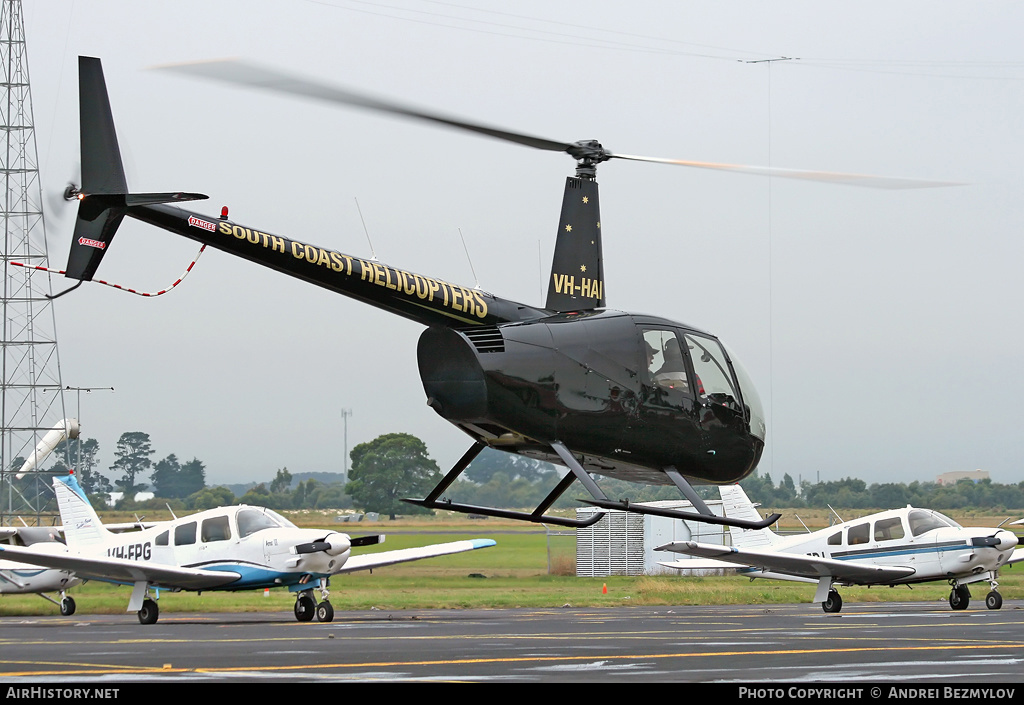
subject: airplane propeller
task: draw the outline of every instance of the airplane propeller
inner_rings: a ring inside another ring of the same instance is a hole
[[[429,111],[361,93],[235,59],[158,66],[154,69],[236,85],[305,97],[332,103],[353,106],[430,122],[468,131],[543,150],[567,153],[577,161],[577,176],[594,179],[597,164],[612,159],[648,162],[784,178],[818,181],[838,184],[887,189],[911,189],[960,185],[953,182],[822,171],[792,169],[661,158],[612,153],[595,140],[564,142],[511,131]]]
[[[297,554],[306,554],[320,552],[324,552],[330,555],[338,555],[348,550],[351,546],[351,542],[346,534],[332,533],[320,540],[296,545],[293,550]]]

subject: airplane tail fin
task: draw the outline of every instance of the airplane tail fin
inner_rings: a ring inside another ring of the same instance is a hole
[[[75,549],[85,546],[101,543],[109,537],[110,533],[103,525],[73,473],[63,476],[55,476],[53,481],[66,543],[69,548]]]
[[[79,71],[82,184],[79,190],[70,192],[79,200],[79,208],[65,276],[83,281],[91,281],[120,224],[130,207],[205,199],[206,195],[191,193],[148,193],[130,194],[128,190],[101,64],[98,58],[79,56]]]
[[[761,516],[740,485],[720,486],[720,492],[723,503],[723,509],[727,517],[752,521],[762,521]],[[768,528],[754,530],[735,527],[730,527],[731,542],[734,547],[750,548],[762,548],[771,546],[779,541],[780,537]]]

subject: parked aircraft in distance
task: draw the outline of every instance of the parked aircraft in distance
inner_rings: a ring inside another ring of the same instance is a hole
[[[77,606],[73,597],[66,591],[85,582],[71,570],[41,567],[30,563],[0,559],[0,594],[37,594],[44,599],[58,606],[63,617],[75,614]],[[64,528],[59,526],[48,526],[0,527],[0,546],[30,546],[33,550],[47,552],[59,555],[68,553],[64,540]],[[106,530],[117,533],[137,531],[158,525],[159,522],[139,522],[134,522],[105,525]],[[59,600],[52,599],[47,593],[58,593]]]
[[[76,607],[75,600],[65,591],[83,582],[72,572],[67,570],[44,568],[35,565],[13,561],[0,560],[0,594],[35,594],[59,606],[62,615],[67,616],[74,614]],[[62,526],[26,526],[20,527],[0,527],[0,543],[9,543],[16,546],[32,546],[36,549],[57,554],[67,552],[62,537]],[[70,418],[61,420],[40,440],[33,452],[17,470],[15,477],[19,479],[34,471],[62,442],[79,437],[80,429],[77,419]],[[59,602],[47,595],[54,592],[59,593]]]
[[[82,583],[73,571],[53,568],[43,568],[34,564],[0,559],[0,594],[36,594],[59,607],[62,615],[67,616],[74,614],[76,607],[74,599],[66,594],[67,590]],[[59,539],[59,527],[0,527],[0,542],[10,541],[12,545],[27,545],[38,551],[51,552],[55,554],[66,553],[66,546]],[[47,593],[58,593],[59,601],[50,597]]]
[[[953,610],[966,610],[970,600],[969,583],[987,581],[991,588],[984,601],[989,609],[998,609],[1003,605],[997,582],[999,568],[1024,560],[1024,549],[1016,548],[1018,540],[1014,533],[1000,528],[963,527],[937,511],[910,507],[878,513],[805,534],[784,538],[767,528],[756,530],[730,528],[732,547],[691,541],[669,543],[656,549],[698,557],[661,563],[669,568],[697,570],[725,569],[747,577],[818,583],[814,599],[828,613],[840,612],[843,601],[835,586],[897,585],[946,580],[952,587],[948,602]],[[726,515],[744,519],[760,516],[740,485],[721,486],[720,490]]]
[[[328,581],[333,575],[495,546],[493,539],[473,539],[350,557],[350,548],[383,542],[383,536],[353,537],[330,530],[300,528],[270,509],[245,505],[215,508],[183,517],[131,534],[114,534],[104,527],[73,474],[54,477],[53,482],[67,542],[67,552],[54,553],[33,547],[0,546],[0,556],[35,565],[74,572],[78,577],[134,586],[127,611],[136,611],[141,624],[154,624],[160,615],[156,601],[149,596],[151,587],[173,591],[240,590],[286,587],[297,595],[293,613],[298,621],[332,622],[334,612],[329,598]],[[313,595],[314,585],[319,587],[322,600],[318,604]]]

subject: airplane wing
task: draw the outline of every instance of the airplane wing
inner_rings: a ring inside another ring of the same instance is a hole
[[[1024,548],[1017,547],[1013,552],[1007,561],[1005,565],[1010,565],[1024,560]]]
[[[379,567],[468,551],[495,546],[496,542],[490,539],[471,539],[427,546],[350,556],[338,572],[345,573],[374,569]]]
[[[101,557],[90,557],[68,553],[43,553],[28,548],[0,545],[0,557],[40,566],[73,571],[79,578],[102,580],[124,583],[134,583],[145,581],[159,587],[192,590],[210,589],[226,585],[240,578],[240,574],[229,571],[214,571],[177,567],[124,559]]]
[[[660,563],[660,565],[671,568],[679,569],[700,570],[735,570],[748,568],[749,566],[741,563],[737,563],[714,559],[702,559],[695,558],[691,559],[685,559],[671,562],[665,561]]]
[[[807,555],[764,550],[741,549],[719,545],[685,541],[667,544],[656,549],[737,563],[769,571],[807,578],[831,577],[837,582],[846,582],[856,584],[879,583],[905,578],[916,573],[914,568],[903,566],[884,566],[861,561],[847,561]]]

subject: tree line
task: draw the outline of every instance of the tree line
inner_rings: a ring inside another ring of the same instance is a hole
[[[66,470],[65,457],[70,459],[87,494],[104,498],[117,487],[126,496],[122,503],[130,505],[135,494],[151,488],[160,508],[170,499],[189,509],[204,509],[227,504],[244,503],[278,509],[356,509],[388,515],[430,513],[427,509],[400,501],[405,497],[424,497],[443,476],[422,440],[408,433],[391,433],[355,446],[350,453],[351,466],[347,483],[297,479],[287,468],[278,469],[272,481],[258,483],[239,497],[226,487],[208,487],[204,462],[194,458],[183,463],[174,453],[156,462],[148,433],[127,431],[118,440],[111,467],[113,482],[97,468],[99,445],[95,439],[76,439],[56,448],[59,459],[51,471]],[[788,473],[776,484],[769,474],[756,471],[740,483],[752,500],[766,508],[816,508],[885,509],[911,505],[941,510],[989,509],[1006,511],[1024,509],[1024,482],[1011,484],[964,480],[951,485],[926,482],[869,484],[857,478],[812,483],[805,480],[798,485]],[[447,498],[460,503],[503,508],[533,508],[543,502],[565,468],[487,448],[471,464],[447,492]],[[673,486],[648,486],[598,476],[599,484],[607,496],[628,498],[634,502],[681,499]],[[587,493],[575,485],[555,503],[554,508],[582,507],[576,500]],[[696,488],[703,497],[716,499],[719,493],[714,485]]]
[[[178,499],[186,497],[205,488],[205,465],[196,458],[182,463],[174,453],[156,462],[151,459],[154,454],[149,434],[136,431],[123,433],[116,444],[114,462],[108,469],[114,473],[114,483],[98,469],[99,443],[93,438],[68,440],[55,447],[54,454],[57,459],[50,472],[67,472],[69,463],[76,471],[79,483],[89,496],[108,497],[116,486],[127,498],[150,489],[150,484],[141,481],[148,472],[154,494],[165,499]]]

